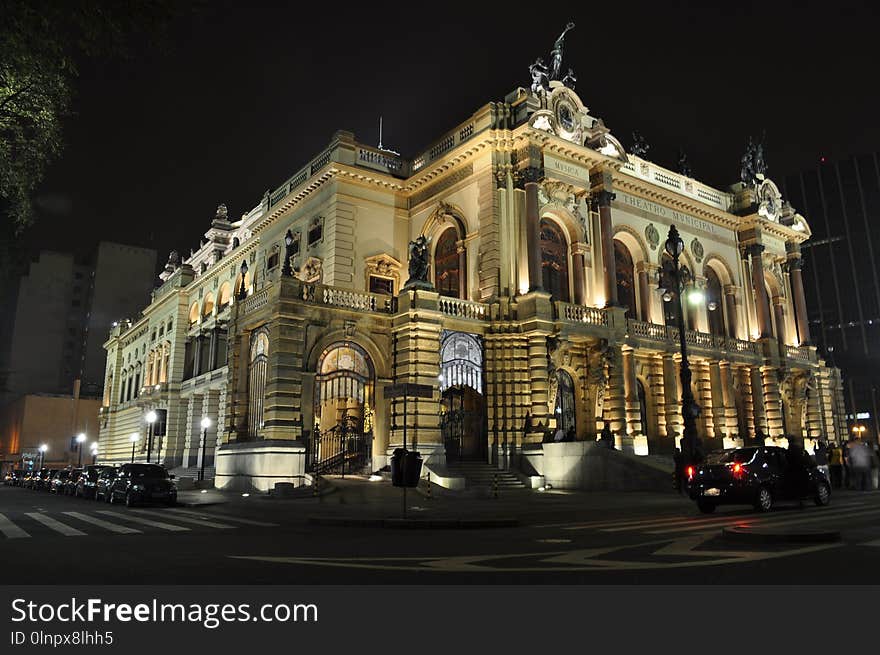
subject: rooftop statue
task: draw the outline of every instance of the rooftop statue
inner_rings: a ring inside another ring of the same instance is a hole
[[[752,186],[755,182],[755,174],[754,163],[755,147],[750,137],[745,151],[741,158],[741,182],[746,186]]]
[[[568,71],[562,80],[562,81],[565,86],[573,91],[575,90],[575,85],[577,78],[572,68],[569,68]]]
[[[753,166],[755,175],[766,176],[767,166],[764,157],[764,152],[763,143],[759,143],[755,146],[754,151]]]
[[[688,158],[686,154],[682,149],[680,152],[678,164],[679,168],[679,172],[686,177],[691,178],[693,177],[691,167],[689,163]]]
[[[568,31],[572,30],[575,26],[574,22],[569,21],[563,31],[555,42],[554,47],[551,53],[551,61],[550,80],[559,80],[561,69],[563,56],[564,40]]]
[[[633,141],[630,150],[631,153],[636,156],[641,158],[645,158],[650,148],[642,135],[638,131],[633,131],[632,136]]]
[[[544,63],[542,58],[537,58],[535,62],[531,65],[529,69],[532,80],[531,89],[532,93],[536,95],[549,91],[548,69]]]

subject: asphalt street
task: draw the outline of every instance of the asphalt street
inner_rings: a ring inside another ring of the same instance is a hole
[[[880,584],[880,492],[838,492],[828,507],[781,505],[764,515],[745,507],[719,508],[714,515],[701,515],[691,501],[671,493],[584,493],[507,491],[497,499],[480,494],[464,497],[408,495],[407,514],[416,518],[516,518],[518,527],[455,529],[408,529],[367,526],[327,526],[310,524],[310,517],[401,517],[402,493],[385,482],[334,479],[335,492],[323,496],[282,499],[252,495],[181,492],[183,506],[130,508],[11,487],[0,487],[0,550],[5,564],[4,581],[8,584],[514,584],[724,584]],[[842,540],[829,543],[743,543],[725,538],[721,529],[734,526],[780,531],[840,530]]]

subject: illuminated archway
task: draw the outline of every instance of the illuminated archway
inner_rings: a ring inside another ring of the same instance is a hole
[[[545,291],[550,293],[553,299],[565,302],[570,302],[569,270],[569,249],[567,240],[561,227],[554,221],[543,217],[540,222],[540,237],[542,284]]]

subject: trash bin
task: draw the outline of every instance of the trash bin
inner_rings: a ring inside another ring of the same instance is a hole
[[[415,451],[411,451],[401,448],[394,449],[391,459],[391,465],[392,485],[398,487],[417,487],[420,479],[422,463],[422,459],[419,452]]]

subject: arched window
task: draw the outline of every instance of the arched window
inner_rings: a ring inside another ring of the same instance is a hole
[[[448,227],[438,239],[435,250],[435,286],[440,295],[458,298],[460,295],[462,271],[460,269],[460,261],[457,243],[459,239],[457,230],[453,227]]]
[[[214,297],[213,293],[208,293],[204,300],[202,310],[202,316],[206,318],[210,317],[213,311],[214,307]]]
[[[194,302],[191,306],[189,314],[189,320],[191,326],[197,324],[199,319],[199,310],[198,303]]]
[[[360,346],[351,342],[338,342],[325,349],[319,358],[315,383],[315,420],[321,432],[334,428],[342,422],[345,416],[353,417],[358,424],[362,425],[365,415],[374,404],[372,398],[374,383],[373,367],[368,355]]]
[[[628,248],[620,241],[616,239],[613,242],[616,268],[618,300],[621,306],[627,309],[628,318],[637,319],[636,292],[633,261]]]
[[[706,270],[706,285],[705,298],[707,310],[709,331],[712,335],[725,336],[726,332],[725,328],[723,300],[723,291],[721,282],[717,274],[713,268],[709,267]]]
[[[465,386],[472,388],[479,394],[483,394],[482,381],[483,362],[482,347],[477,336],[461,332],[444,332],[441,342],[441,372],[440,387],[441,393],[452,387]]]
[[[550,293],[553,299],[565,302],[570,302],[568,254],[568,245],[565,237],[560,227],[553,221],[546,219],[541,219],[540,226],[540,238],[542,277],[542,282],[544,290]]]
[[[263,417],[268,364],[269,341],[266,330],[258,330],[251,336],[248,384],[248,435],[253,438],[258,437],[263,427]]]
[[[227,281],[222,284],[218,293],[218,313],[228,306],[231,300],[231,284]]]

